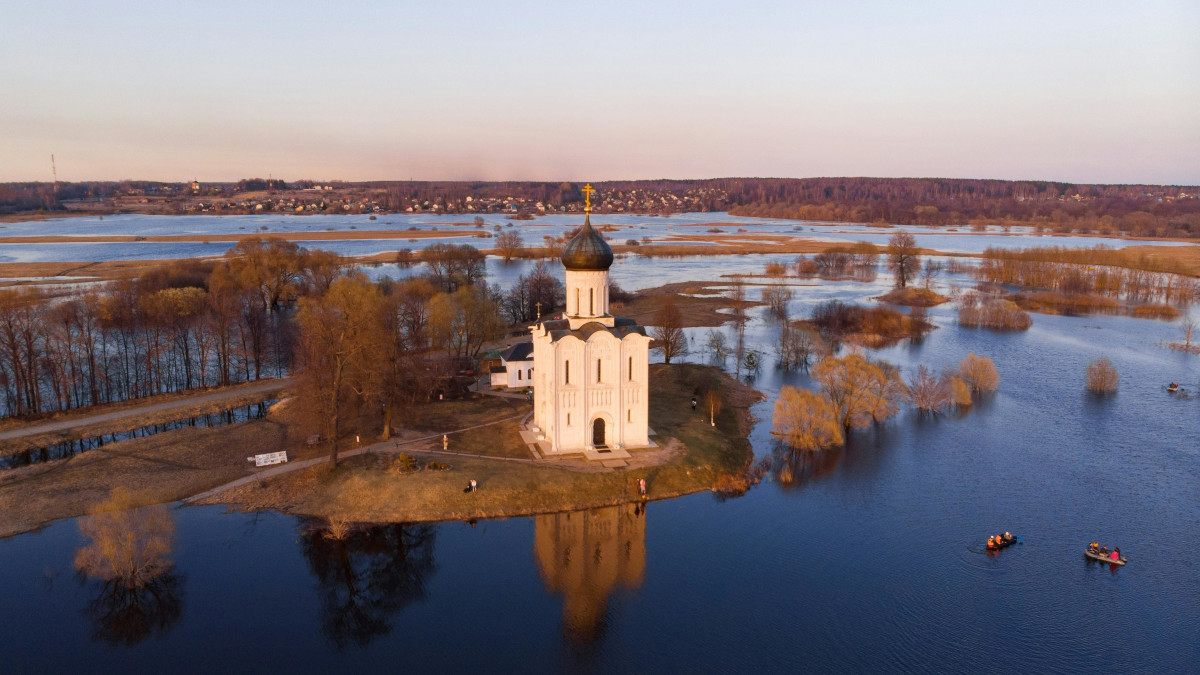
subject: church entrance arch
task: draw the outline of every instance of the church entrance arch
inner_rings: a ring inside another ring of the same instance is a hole
[[[592,428],[592,445],[596,447],[606,446],[606,426],[605,421],[602,417],[598,417],[593,421]]]

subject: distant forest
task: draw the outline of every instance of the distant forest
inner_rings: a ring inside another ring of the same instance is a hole
[[[703,180],[654,180],[598,182],[598,212],[727,211],[733,215],[825,221],[946,226],[983,225],[1031,225],[1050,230],[1158,236],[1200,237],[1200,187],[1148,185],[1090,185],[1043,181],[907,178],[727,178]],[[231,183],[205,183],[205,194],[231,196],[254,191],[303,189],[324,183],[340,194],[369,195],[384,208],[401,212],[414,203],[440,204],[443,213],[465,212],[469,200],[516,200],[524,210],[539,202],[548,209],[577,208],[582,201],[581,183],[521,182],[379,181],[357,183],[267,180],[257,178]],[[193,198],[190,184],[142,181],[59,183],[57,193],[49,183],[0,183],[0,213],[59,210],[72,200],[101,201],[124,195],[146,195],[170,201]]]

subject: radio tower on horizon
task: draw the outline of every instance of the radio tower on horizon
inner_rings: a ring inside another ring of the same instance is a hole
[[[57,176],[55,158],[54,154],[52,152],[51,156],[53,183],[52,191],[55,196],[57,193]]]

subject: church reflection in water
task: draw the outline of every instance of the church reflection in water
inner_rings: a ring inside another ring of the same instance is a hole
[[[641,504],[629,504],[583,511],[535,516],[535,556],[547,591],[563,595],[563,629],[568,638],[581,642],[590,642],[602,632],[610,595],[617,589],[634,589],[642,584],[646,561],[645,538],[645,506]]]

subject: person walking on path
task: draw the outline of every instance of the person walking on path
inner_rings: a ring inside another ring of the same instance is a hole
[[[448,435],[444,434],[442,439],[443,445],[443,451],[447,451],[448,449]]]
[[[691,399],[691,407],[694,413],[696,411],[698,403],[697,399],[693,396]]]
[[[644,498],[646,497],[646,482],[644,478],[640,478],[638,482],[639,495]]]

